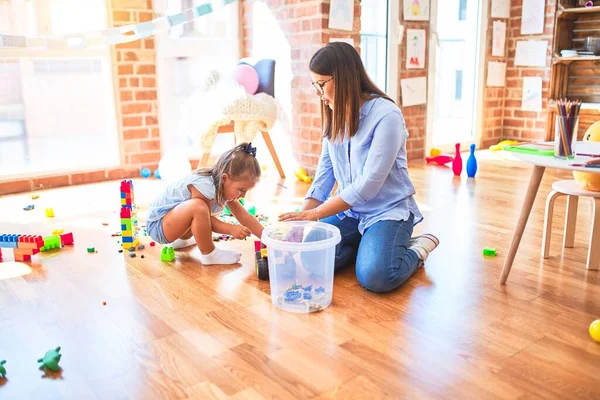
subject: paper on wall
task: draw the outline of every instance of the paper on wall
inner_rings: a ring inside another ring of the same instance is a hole
[[[528,40],[526,41],[518,41],[516,46],[515,63],[516,66],[535,66],[542,67],[546,66],[546,57],[548,42],[541,40]]]
[[[427,86],[427,77],[418,77],[414,78],[401,79],[401,84],[402,106],[406,107],[415,105],[426,104]]]
[[[522,102],[521,109],[525,111],[531,111],[540,112],[542,109],[542,77],[523,77],[523,83]]]
[[[492,0],[492,4],[491,17],[494,18],[510,18],[510,0]]]
[[[490,61],[489,63],[488,61],[487,81],[486,85],[489,87],[501,87],[505,86],[506,78],[506,62],[500,62]]]
[[[354,0],[331,0],[330,5],[330,11],[328,27],[331,29],[344,30],[351,31],[353,27],[354,7]]]
[[[415,29],[407,29],[407,37],[406,44],[407,48],[406,59],[406,69],[421,69],[425,67],[425,49],[426,45],[425,38],[425,30]]]
[[[523,0],[521,23],[521,34],[536,34],[543,33],[545,16],[545,0]]]
[[[501,21],[493,21],[493,35],[492,52],[492,56],[504,57],[505,53],[506,27],[506,23]]]

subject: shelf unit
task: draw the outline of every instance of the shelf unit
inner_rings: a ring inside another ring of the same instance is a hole
[[[560,51],[566,49],[583,50],[585,38],[589,36],[600,37],[600,1],[594,1],[594,7],[582,7],[576,6],[576,0],[558,0],[555,18],[551,71],[546,140],[553,141],[554,137],[555,100],[560,99],[580,100],[584,103],[581,108],[578,133],[581,138],[591,123],[600,120],[600,56],[560,57]]]

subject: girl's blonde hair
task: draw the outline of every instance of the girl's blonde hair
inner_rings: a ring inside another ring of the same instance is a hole
[[[233,180],[252,179],[258,180],[261,175],[261,168],[256,158],[256,148],[251,146],[251,143],[242,143],[223,153],[212,167],[201,167],[197,169],[196,173],[202,176],[212,176],[213,178],[216,190],[216,201],[219,206],[223,207],[226,200],[223,193],[223,184],[222,179],[224,174],[227,174],[229,178]]]

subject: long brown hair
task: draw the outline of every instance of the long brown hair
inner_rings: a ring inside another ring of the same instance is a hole
[[[343,42],[331,42],[317,51],[310,60],[309,67],[310,71],[318,75],[332,76],[335,87],[334,107],[333,111],[322,101],[321,108],[323,135],[332,141],[343,140],[347,131],[348,137],[352,137],[357,133],[359,122],[360,100],[366,100],[372,97],[381,97],[393,102],[369,77],[365,69],[359,54],[353,45]]]
[[[216,190],[216,201],[219,206],[224,206],[226,200],[223,193],[222,178],[225,173],[233,180],[239,180],[247,178],[259,180],[261,173],[261,168],[256,158],[256,148],[252,147],[250,143],[242,143],[223,153],[212,167],[202,167],[197,169],[196,173],[203,176],[212,176],[213,178]]]

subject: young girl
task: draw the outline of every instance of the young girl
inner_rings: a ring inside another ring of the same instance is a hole
[[[197,244],[201,253],[200,260],[204,265],[219,264],[234,264],[240,261],[241,254],[235,251],[216,248],[212,239],[212,232],[230,235],[237,239],[243,239],[252,234],[260,238],[263,230],[262,225],[241,204],[237,199],[244,198],[247,192],[255,187],[261,175],[261,169],[256,157],[256,148],[249,143],[243,143],[222,154],[212,168],[200,168],[195,172],[169,185],[150,206],[150,212],[147,222],[147,233],[156,241],[162,244],[171,244],[175,249]],[[222,222],[217,217],[226,204],[241,225],[233,225]]]

